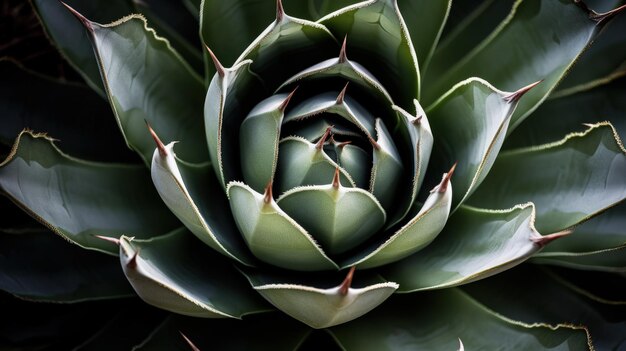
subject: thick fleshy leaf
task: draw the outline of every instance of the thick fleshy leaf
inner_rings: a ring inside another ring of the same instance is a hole
[[[395,207],[397,201],[396,197],[399,191],[404,191],[404,189],[398,189],[398,183],[404,169],[400,155],[392,138],[387,128],[381,119],[376,119],[376,142],[373,146],[373,165],[371,174],[369,190],[378,200],[387,211]]]
[[[60,238],[43,228],[39,227],[18,232],[8,232],[0,233],[0,289],[25,299],[43,302],[59,302],[66,303],[134,296],[133,292],[121,271],[117,259],[104,254],[84,250]]]
[[[379,277],[368,277],[361,282],[353,281],[354,270],[350,270],[344,280],[338,285],[304,282],[288,278],[255,272],[244,272],[254,289],[278,309],[296,319],[316,329],[329,327],[350,321],[367,313],[385,301],[398,288],[398,284],[384,280]]]
[[[330,1],[326,0],[283,0],[284,5],[286,12],[293,16],[314,21],[328,14],[360,1],[358,0],[334,0]]]
[[[369,185],[369,178],[371,174],[371,158],[365,150],[357,146],[348,144],[334,145],[338,160],[339,166],[345,169],[355,181],[356,186],[363,189],[367,189]]]
[[[580,130],[583,123],[595,123],[607,120],[611,122],[621,136],[626,136],[626,99],[622,98],[626,95],[626,67],[624,68],[624,76],[603,84],[575,93],[560,96],[556,95],[548,99],[519,126],[505,141],[502,149],[509,149],[542,144],[558,140],[572,131]]]
[[[159,194],[167,206],[190,231],[206,244],[218,252],[226,256],[245,264],[250,264],[254,261],[244,243],[237,228],[229,208],[228,200],[222,190],[214,172],[209,164],[193,165],[181,162],[174,153],[174,144],[170,143],[166,147],[160,144],[154,152],[151,169],[152,180]]]
[[[559,231],[578,224],[626,199],[626,184],[623,179],[626,172],[626,151],[611,125],[607,123],[600,123],[590,127],[587,131],[570,135],[561,141],[536,147],[508,151],[500,154],[490,173],[469,201],[472,205],[487,208],[505,208],[521,202],[532,201],[537,207],[537,230],[548,233]]]
[[[146,20],[141,16],[133,15],[107,25],[101,25],[83,18],[76,14],[84,23],[90,33],[105,85],[113,110],[129,146],[140,154],[146,163],[150,163],[154,147],[153,141],[144,125],[147,120],[166,140],[177,140],[181,142],[178,148],[178,154],[184,161],[195,162],[206,161],[208,158],[203,134],[202,103],[204,96],[203,85],[201,80],[171,47],[168,41],[157,36],[153,30],[147,27]]]
[[[626,243],[617,247],[602,250],[583,252],[585,253],[562,253],[558,252],[554,253],[548,252],[544,254],[533,257],[532,262],[535,263],[559,266],[571,268],[579,270],[602,271],[609,272],[626,273]]]
[[[310,232],[313,237],[318,240],[328,253],[333,254],[345,252],[363,242],[382,228],[386,220],[386,212],[375,197],[364,189],[344,187],[338,182],[334,184],[302,187],[285,192],[277,201],[278,205],[292,218]]]
[[[48,137],[23,131],[18,138],[11,154],[0,166],[0,188],[10,199],[54,232],[82,247],[113,254],[117,253],[117,248],[112,244],[96,238],[95,235],[116,237],[131,233],[139,238],[146,238],[165,233],[181,225],[158,197],[150,180],[148,171],[142,165],[132,166],[89,162],[69,157],[59,151]]]
[[[239,141],[240,139],[240,157],[243,176],[245,183],[258,192],[262,191],[269,181],[274,180],[274,174],[278,160],[278,150],[281,126],[285,108],[284,103],[289,101],[290,96],[286,94],[280,94],[272,96],[256,105],[244,120],[241,125]]]
[[[512,94],[499,91],[487,82],[477,78],[472,78],[458,84],[431,106],[427,110],[434,137],[433,160],[437,161],[432,165],[438,169],[447,167],[451,164],[458,162],[455,172],[455,182],[454,207],[464,202],[484,179],[494,162],[504,140],[509,122],[517,103],[518,99],[507,98]]]
[[[200,350],[257,350],[261,351],[266,350],[270,351],[281,350],[296,350],[310,332],[310,328],[298,323],[293,323],[292,319],[283,314],[274,313],[246,316],[244,320],[200,319],[174,315],[169,317],[161,324],[140,344],[132,349],[136,351],[167,351],[178,350],[183,351],[194,350],[190,346],[189,341]]]
[[[461,206],[449,220],[445,228],[435,241],[423,250],[399,262],[384,268],[383,275],[390,280],[396,281],[401,285],[400,292],[409,292],[444,288],[469,283],[495,274],[510,268],[526,260],[558,235],[542,237],[533,227],[534,207],[530,204],[516,206],[508,210],[486,210]]]
[[[200,243],[185,229],[178,229],[168,234],[147,240],[138,240],[123,235],[120,239],[120,261],[125,274],[138,295],[146,302],[162,309],[189,316],[212,318],[239,318],[244,315],[268,310],[268,308],[248,286],[229,260],[222,258]]]
[[[0,142],[11,145],[18,134],[25,128],[46,132],[60,139],[59,146],[63,151],[77,157],[101,161],[134,161],[134,154],[128,150],[111,113],[105,101],[86,86],[69,83],[36,74],[27,70],[16,62],[0,58],[0,94],[0,113],[3,123],[0,129]],[[66,101],[73,101],[69,105]]]
[[[396,104],[406,109],[412,104],[414,99],[419,97],[420,87],[420,77],[416,54],[398,6],[395,0],[369,0],[339,10],[321,18],[318,22],[326,26],[338,39],[347,36],[347,51],[351,53],[352,57],[359,57],[357,61],[374,74],[387,89],[393,98]]]
[[[343,169],[323,151],[317,148],[315,144],[309,142],[305,139],[297,137],[288,137],[280,141],[280,149],[277,173],[276,187],[281,193],[299,186],[328,184],[333,178],[336,169],[339,168],[340,172],[341,183],[347,186],[355,187],[355,183],[347,172]]]
[[[67,60],[85,80],[87,84],[102,96],[106,96],[105,90],[91,44],[89,34],[80,23],[63,5],[60,1],[38,0],[33,0],[32,3],[47,33]],[[130,0],[115,0],[107,2],[107,6],[98,6],[104,4],[99,1],[89,1],[67,0],[65,2],[92,20],[101,23],[108,23],[135,12],[135,8]]]
[[[431,103],[456,83],[470,77],[481,77],[500,89],[512,91],[535,81],[544,80],[543,83],[522,98],[516,111],[512,117],[510,131],[514,128],[546,98],[581,53],[611,18],[596,17],[579,4],[571,1],[551,1],[547,2],[525,1],[517,1],[511,13],[493,33],[485,39],[461,60],[451,67],[446,67],[445,73],[435,76],[425,92],[424,100]],[[528,53],[532,53],[533,60],[528,59]],[[509,49],[515,42],[515,50]]]
[[[563,283],[561,279],[554,272],[529,265],[524,265],[492,278],[463,287],[469,294],[484,305],[505,316],[528,323],[566,323],[572,325],[583,325],[589,329],[593,344],[597,350],[617,350],[626,342],[626,335],[624,331],[626,327],[626,321],[624,317],[626,307],[612,304],[605,304],[580,294]]]
[[[588,338],[583,328],[563,325],[552,326],[548,325],[531,325],[504,318],[485,307],[464,293],[456,289],[450,289],[443,291],[424,293],[417,296],[402,296],[391,299],[384,306],[349,324],[332,328],[331,332],[345,350],[362,350],[369,349],[382,350],[459,350],[459,343],[469,350],[590,350]]]
[[[266,195],[258,193],[246,185],[236,182],[232,182],[228,185],[227,192],[234,217],[238,227],[253,254],[261,260],[277,266],[294,270],[310,271],[332,269],[337,269],[336,264],[326,255],[307,231],[278,207],[271,194],[271,187],[266,190]]]
[[[399,9],[403,16],[412,42],[421,71],[424,72],[437,45],[452,4],[452,0],[434,0],[428,1],[397,0]]]
[[[447,173],[441,183],[434,188],[417,214],[391,236],[382,242],[378,241],[369,246],[359,254],[341,265],[345,267],[355,265],[361,268],[371,268],[394,262],[413,254],[431,243],[444,227],[450,213],[452,200],[452,186]]]

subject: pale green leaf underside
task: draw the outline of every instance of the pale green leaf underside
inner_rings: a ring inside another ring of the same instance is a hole
[[[0,166],[0,188],[4,194],[51,230],[70,241],[83,247],[117,255],[117,248],[112,244],[95,237],[95,235],[117,237],[127,234],[135,235],[140,238],[146,238],[165,233],[179,226],[178,221],[162,203],[150,181],[149,174],[144,166],[131,166],[90,162],[72,158],[60,152],[49,138],[24,131],[17,139],[13,152]]]
[[[139,240],[123,236],[120,243],[120,261],[125,274],[139,296],[146,302],[162,309],[189,316],[211,318],[239,318],[244,315],[268,310],[268,308],[250,288],[229,260],[224,260],[196,239],[185,229],[178,229],[168,234],[147,240]]]
[[[466,350],[526,350],[530,351],[541,350],[589,350],[589,345],[584,329],[565,326],[552,327],[548,325],[530,325],[505,318],[486,308],[464,293],[455,288],[442,291],[424,293],[417,295],[395,297],[380,308],[351,323],[332,328],[331,333],[344,349],[351,350],[458,350],[460,339]]]

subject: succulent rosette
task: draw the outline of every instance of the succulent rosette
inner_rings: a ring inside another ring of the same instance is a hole
[[[205,330],[186,341],[236,349],[248,342],[257,347],[294,348],[313,345],[320,334],[309,329],[326,329],[332,337],[325,342],[349,349],[472,349],[590,349],[597,330],[601,348],[624,344],[624,309],[617,310],[621,323],[611,324],[602,318],[583,320],[570,315],[584,298],[606,305],[624,303],[574,279],[576,271],[594,281],[623,279],[625,238],[626,152],[617,132],[624,131],[624,21],[618,1],[596,12],[580,1],[487,1],[481,5],[418,0],[322,1],[183,1],[175,4],[159,1],[70,2],[32,1],[49,36],[91,89],[62,83],[71,114],[52,122],[42,116],[53,113],[14,103],[28,89],[61,83],[33,74],[6,58],[0,64],[7,77],[20,82],[15,98],[3,98],[9,114],[7,136],[26,126],[0,167],[0,187],[7,197],[54,233],[87,250],[79,254],[68,244],[50,244],[79,258],[71,263],[56,262],[67,282],[45,283],[35,261],[31,280],[16,267],[27,257],[7,254],[2,290],[27,299],[66,302],[119,298],[135,294],[147,303],[174,314],[201,318],[168,317],[138,348],[157,349],[169,330]],[[145,163],[114,164],[121,140],[107,137],[116,120],[126,145]],[[85,130],[76,120],[91,118],[94,142],[104,150],[104,161],[73,135]],[[202,54],[184,31],[195,23],[184,19],[197,14]],[[17,251],[42,239],[10,237],[6,246]],[[106,97],[112,111],[92,113]],[[235,324],[213,318],[244,318]],[[261,340],[272,333],[280,340]],[[108,256],[119,256],[120,267]],[[560,299],[574,294],[578,301]],[[542,307],[555,304],[554,312]]]

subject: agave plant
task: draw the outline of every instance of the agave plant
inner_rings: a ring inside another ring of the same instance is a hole
[[[45,226],[45,230],[17,217],[5,220],[0,251],[0,289],[25,300],[67,303],[62,306],[7,300],[45,321],[45,327],[2,328],[10,347],[44,347],[169,350],[185,345],[194,349],[297,349],[323,344],[350,350],[419,349],[618,349],[626,343],[626,314],[624,298],[625,246],[626,152],[618,134],[625,132],[626,19],[618,0],[588,5],[574,0],[454,2],[450,0],[286,1],[253,0],[160,2],[32,0],[32,5],[49,37],[80,77],[76,83],[42,76],[13,59],[0,60],[2,75],[3,142],[16,140],[0,167],[0,187],[8,199]],[[128,156],[123,142],[140,157]],[[62,331],[80,329],[78,338]],[[72,325],[90,317],[97,322]]]

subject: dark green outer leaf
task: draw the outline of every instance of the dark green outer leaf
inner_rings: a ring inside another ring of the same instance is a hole
[[[206,143],[203,133],[202,104],[204,100],[204,88],[201,80],[171,47],[168,41],[157,36],[153,30],[147,27],[144,17],[134,15],[106,25],[90,22],[93,43],[110,101],[123,133],[130,147],[140,153],[146,163],[149,164],[154,150],[154,143],[145,125],[147,120],[165,141],[180,141],[177,151],[180,158],[190,162],[202,162],[208,159]]]
[[[283,0],[285,10],[288,15],[308,20],[315,21],[330,13],[359,2],[359,0]]]
[[[13,201],[54,232],[82,247],[113,254],[118,251],[116,246],[94,236],[99,235],[118,237],[124,234],[130,234],[145,238],[164,233],[181,225],[161,201],[152,184],[147,170],[142,165],[130,166],[89,162],[69,157],[58,150],[49,138],[24,131],[17,140],[12,153],[0,166],[0,189]]]
[[[71,84],[40,75],[26,70],[17,63],[6,59],[0,59],[0,115],[3,121],[0,131],[0,142],[11,145],[18,134],[25,128],[47,133],[60,140],[58,144],[59,148],[73,156],[100,161],[138,161],[133,153],[128,150],[106,102],[86,86]]]
[[[0,233],[0,289],[25,299],[43,302],[60,302],[64,303],[81,302],[89,300],[107,299],[134,296],[133,292],[120,269],[118,260],[107,255],[84,250],[69,243],[37,225],[33,224],[36,228],[25,230],[19,233]]]
[[[587,335],[583,329],[566,326],[530,325],[504,318],[485,307],[458,289],[449,289],[441,291],[398,297],[387,302],[384,306],[351,323],[332,328],[331,332],[345,350],[458,350],[460,340],[467,350],[590,350]]]
[[[626,199],[626,151],[609,123],[600,123],[592,126],[583,133],[575,133],[558,142],[532,148],[514,150],[500,154],[490,173],[475,193],[469,200],[470,204],[484,208],[503,208],[527,201],[531,201],[536,205],[537,211],[536,227],[541,233],[553,233],[573,226],[594,216]]]

